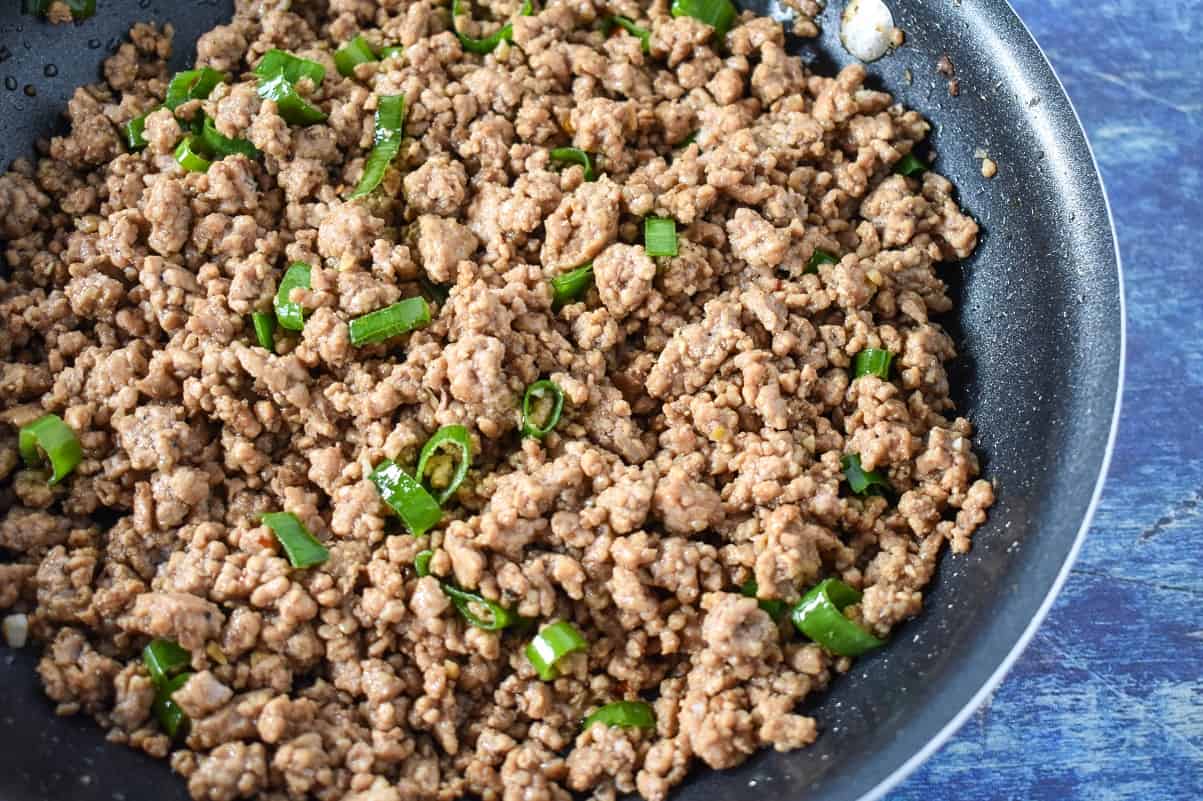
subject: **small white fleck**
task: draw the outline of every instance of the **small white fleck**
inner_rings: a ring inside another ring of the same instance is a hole
[[[2,622],[3,635],[10,648],[21,648],[26,645],[28,634],[28,620],[25,614],[13,614],[5,617]]]
[[[880,0],[851,0],[843,13],[840,35],[844,47],[854,56],[863,61],[873,61],[879,59],[889,51],[891,42],[895,35],[894,18],[889,8]]]

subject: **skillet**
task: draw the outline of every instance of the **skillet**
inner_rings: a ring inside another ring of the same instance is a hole
[[[884,88],[934,122],[927,158],[958,186],[962,204],[982,224],[983,241],[970,261],[943,268],[957,308],[943,321],[961,351],[949,370],[958,411],[974,421],[986,476],[995,482],[997,499],[968,556],[944,556],[921,616],[899,628],[887,647],[858,660],[849,676],[807,702],[803,711],[817,717],[823,734],[809,749],[783,754],[764,752],[728,772],[697,771],[672,795],[677,801],[877,799],[937,749],[995,686],[1033,634],[1069,571],[1101,490],[1117,421],[1124,352],[1124,316],[1119,259],[1105,194],[1088,142],[1063,88],[1035,41],[1005,0],[926,3],[891,0],[897,23],[908,34],[905,47],[870,66],[871,86]],[[0,6],[0,165],[31,154],[36,140],[63,129],[60,114],[75,86],[96,81],[100,62],[136,21],[172,22],[177,32],[173,70],[190,67],[196,38],[231,15],[230,0],[100,0],[98,16],[77,25],[51,26],[21,15],[16,1]],[[184,783],[164,763],[105,741],[99,729],[85,718],[57,719],[36,678],[36,649],[0,650],[0,676],[6,699],[0,710],[0,797],[8,801],[186,801]],[[836,0],[820,19],[824,32],[819,40],[791,40],[791,47],[821,73],[832,74],[851,59],[838,42],[840,1]],[[935,64],[945,53],[954,62],[961,92],[952,98]],[[740,0],[740,5],[785,20],[791,13],[772,0]],[[981,147],[1000,165],[997,177],[985,181],[973,153]]]

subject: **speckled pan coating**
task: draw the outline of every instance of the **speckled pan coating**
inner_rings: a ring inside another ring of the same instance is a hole
[[[869,68],[876,82],[936,124],[931,141],[940,171],[958,184],[964,206],[980,221],[986,236],[972,260],[953,266],[947,278],[957,290],[957,317],[944,321],[962,351],[951,373],[957,407],[975,422],[987,476],[996,482],[998,499],[968,556],[944,559],[922,617],[902,627],[888,648],[856,662],[854,680],[839,681],[808,710],[819,718],[824,733],[813,747],[787,754],[763,753],[731,772],[705,771],[674,793],[679,801],[796,801],[805,797],[837,801],[876,798],[939,744],[1005,670],[1047,608],[1084,534],[1110,453],[1123,363],[1123,315],[1119,261],[1103,188],[1087,142],[1065,93],[1039,48],[1005,0],[922,3],[891,0],[896,19],[907,34],[907,45]],[[174,68],[183,68],[192,55],[187,45],[230,13],[230,3],[217,1],[103,0],[101,15],[78,26],[47,26],[19,16],[16,2],[0,5],[0,156],[5,165],[59,125],[58,116],[74,86],[94,80],[100,59],[135,20],[170,20],[179,32]],[[17,801],[71,798],[77,801],[184,801],[187,792],[165,764],[103,741],[100,730],[86,718],[56,719],[37,685],[33,653],[0,650],[0,676],[6,701],[0,708],[0,798]],[[820,18],[823,37],[793,43],[820,70],[833,72],[849,58],[838,45],[838,0]],[[951,98],[935,64],[945,52],[955,65],[961,94]],[[979,147],[1000,165],[994,180],[980,177]],[[782,19],[790,13],[772,2],[755,0],[744,5]]]

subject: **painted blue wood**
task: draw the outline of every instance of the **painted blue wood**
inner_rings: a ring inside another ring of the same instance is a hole
[[[1203,0],[1011,0],[1051,58],[1076,105],[1096,151],[1112,203],[1124,262],[1128,318],[1128,366],[1121,429],[1106,489],[1087,542],[1064,591],[1030,647],[994,695],[941,751],[887,797],[891,801],[1068,801],[1140,801],[1203,798],[1203,476],[1203,165]]]

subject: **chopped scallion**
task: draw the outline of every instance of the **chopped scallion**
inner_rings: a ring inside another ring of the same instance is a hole
[[[183,673],[162,683],[158,686],[151,708],[152,712],[167,735],[172,739],[186,735],[190,725],[190,721],[188,717],[172,698],[173,694],[184,686],[193,674],[189,673]]]
[[[268,313],[258,312],[252,313],[252,323],[258,344],[269,351],[274,352],[274,336],[276,325],[276,319],[274,315]]]
[[[286,512],[264,513],[260,519],[273,533],[280,543],[288,558],[291,565],[296,568],[307,568],[321,564],[329,560],[329,552],[308,530],[294,514]]]
[[[418,280],[422,290],[423,296],[427,298],[429,302],[441,305],[445,303],[449,296],[449,287],[445,285],[436,283],[432,281],[424,274],[419,276]]]
[[[841,460],[841,465],[851,489],[856,495],[878,494],[891,489],[887,478],[876,471],[864,471],[859,454],[845,454]]]
[[[778,620],[790,610],[788,604],[784,601],[779,599],[758,599],[758,585],[755,579],[750,579],[741,588],[741,594],[746,597],[758,599],[758,606],[775,620]]]
[[[562,147],[551,150],[549,156],[551,160],[567,164],[577,164],[583,167],[584,180],[588,182],[595,181],[597,177],[591,156],[586,151],[573,147]]]
[[[57,484],[75,469],[82,460],[82,449],[79,441],[72,429],[56,414],[47,414],[20,428],[18,439],[18,447],[21,457],[28,466],[37,466],[45,460],[49,461],[52,472],[48,484],[52,486]]]
[[[861,600],[862,594],[838,579],[826,579],[808,592],[791,612],[791,619],[800,632],[832,653],[842,656],[857,656],[885,644],[882,640],[870,634],[843,614],[843,609]]]
[[[467,476],[473,458],[470,435],[466,427],[461,424],[441,427],[427,442],[421,451],[414,477],[423,482],[428,481],[426,472],[430,459],[445,445],[450,445],[459,451],[455,469],[445,488],[435,496],[440,506],[446,503],[451,498]]]
[[[300,95],[297,91],[295,85],[281,73],[270,78],[261,79],[258,86],[258,94],[264,99],[276,102],[279,115],[290,124],[299,125],[311,125],[327,120],[327,115]]]
[[[309,289],[311,279],[311,266],[302,262],[295,262],[289,267],[280,283],[274,303],[274,307],[277,320],[280,326],[285,329],[295,331],[303,331],[304,321],[304,310],[301,304],[290,300],[290,296],[293,289],[301,288]]]
[[[144,647],[142,654],[144,663],[153,681],[158,685],[162,685],[177,674],[189,667],[191,662],[191,656],[188,651],[173,641],[164,639],[154,639]]]
[[[123,130],[127,145],[131,151],[137,151],[143,149],[149,144],[145,137],[145,129],[148,115],[152,112],[147,112],[132,119],[123,126]]]
[[[350,341],[352,345],[358,347],[383,341],[427,325],[431,320],[429,304],[421,296],[403,300],[397,303],[354,319],[349,324]]]
[[[488,631],[499,631],[516,623],[520,620],[517,615],[499,604],[476,593],[465,591],[448,583],[443,583],[442,588],[460,613],[472,626]],[[483,617],[477,611],[485,613],[488,617]]]
[[[265,79],[269,79],[279,75],[284,77],[286,81],[294,85],[304,78],[310,79],[316,87],[321,85],[324,79],[326,71],[324,66],[317,62],[295,56],[290,53],[277,49],[270,49],[262,58],[254,70],[255,74]]]
[[[202,100],[207,99],[215,87],[229,78],[226,74],[208,67],[203,67],[197,69],[180,72],[175,74],[169,84],[164,103],[167,108],[174,110],[186,102],[193,100]]]
[[[552,681],[558,676],[557,663],[564,657],[572,653],[588,650],[588,643],[572,623],[561,620],[546,627],[539,632],[526,647],[525,654],[535,668],[540,678],[545,681]]]
[[[929,167],[921,161],[912,153],[908,153],[897,162],[894,168],[894,172],[901,175],[911,177],[925,172]]]
[[[354,199],[368,195],[381,183],[389,166],[399,153],[403,140],[406,111],[404,95],[380,96],[375,117],[374,146],[365,162],[363,173],[355,189],[348,199]]]
[[[624,16],[610,16],[603,21],[603,31],[607,36],[614,27],[620,27],[630,34],[640,39],[642,52],[647,55],[650,51],[650,41],[651,31],[638,25],[632,20]]]
[[[554,430],[561,418],[565,399],[562,387],[550,380],[541,380],[533,383],[526,389],[522,403],[522,432],[523,436],[541,439]]]
[[[260,154],[259,150],[248,140],[239,138],[238,139],[226,137],[216,129],[214,121],[206,116],[201,127],[200,137],[201,145],[208,155],[220,158],[236,155],[242,155],[252,160],[258,158]]]
[[[461,33],[455,25],[455,19],[466,14],[462,8],[460,0],[453,0],[451,9],[453,30],[465,51],[483,55],[492,52],[503,40],[509,42],[513,39],[513,23],[507,23],[489,36],[481,38],[473,38]],[[525,0],[519,12],[519,16],[531,16],[533,12],[532,0]]]
[[[143,660],[156,690],[151,710],[166,733],[173,739],[186,732],[189,722],[188,718],[171,697],[173,693],[183,687],[192,675],[187,669],[190,665],[192,655],[175,642],[163,639],[154,639],[142,651]]]
[[[596,723],[600,723],[613,727],[651,729],[656,727],[655,717],[651,706],[644,701],[618,701],[603,706],[585,718],[583,725],[584,729],[588,729]]]
[[[416,574],[420,577],[425,577],[430,575],[430,564],[435,551],[427,549],[420,552],[415,556],[414,567]]]
[[[370,43],[361,35],[357,35],[334,53],[334,60],[339,73],[345,77],[355,77],[355,68],[361,64],[378,61],[377,55]]]
[[[858,378],[868,375],[874,375],[883,380],[888,380],[894,354],[887,350],[872,348],[866,348],[858,353],[855,360],[854,376]]]
[[[401,519],[412,535],[420,536],[439,523],[442,517],[442,511],[436,499],[415,479],[404,472],[400,467],[390,460],[384,460],[375,469],[369,477],[385,502]]]
[[[377,54],[379,60],[384,61],[394,57],[399,56],[404,54],[404,47],[401,45],[389,45],[381,48]]]
[[[644,221],[645,250],[648,256],[659,257],[674,257],[678,255],[678,240],[675,220],[671,218],[647,217]]]
[[[594,280],[594,272],[592,262],[583,266],[552,278],[550,282],[553,290],[553,308],[559,309],[563,306],[576,301],[585,293]]]
[[[673,146],[674,150],[683,150],[696,142],[700,132],[698,131],[693,131],[689,135]]]
[[[714,28],[715,35],[720,41],[724,38],[737,17],[737,11],[731,0],[673,0],[671,11],[673,17],[687,16],[692,17]]]
[[[818,273],[820,266],[824,264],[836,264],[840,261],[836,256],[822,249],[815,248],[804,270],[804,274],[809,274]]]
[[[211,166],[211,161],[201,154],[202,148],[199,138],[193,135],[188,135],[181,140],[174,153],[175,161],[187,172],[207,172]]]

